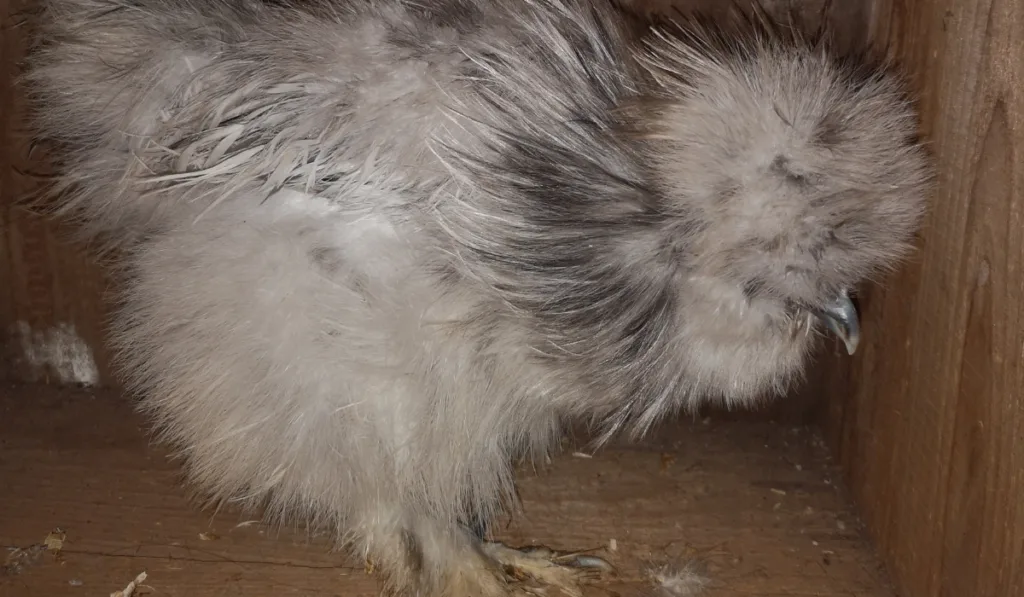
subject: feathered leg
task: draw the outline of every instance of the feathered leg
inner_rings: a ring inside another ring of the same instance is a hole
[[[558,588],[571,597],[578,597],[582,595],[581,584],[590,579],[597,578],[602,571],[612,571],[611,565],[599,557],[574,553],[562,553],[540,546],[521,549],[515,549],[498,542],[482,543],[482,550],[487,557],[500,564],[507,573],[517,579],[533,580],[548,586]]]
[[[542,547],[515,549],[498,542],[482,542],[470,532],[460,529],[437,530],[421,522],[415,531],[408,528],[384,535],[368,547],[368,560],[373,570],[380,573],[386,580],[390,591],[399,595],[428,595],[432,597],[494,597],[540,595],[551,595],[551,588],[568,597],[582,597],[582,584],[597,577],[601,571],[612,569],[608,563],[597,557],[561,553]]]

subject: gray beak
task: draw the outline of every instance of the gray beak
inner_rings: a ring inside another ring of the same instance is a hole
[[[842,291],[834,300],[815,313],[825,326],[843,341],[849,355],[853,355],[859,343],[859,318],[856,308],[850,299],[846,291]]]

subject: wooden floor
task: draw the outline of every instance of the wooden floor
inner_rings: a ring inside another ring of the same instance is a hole
[[[519,545],[537,542],[561,549],[595,549],[618,568],[617,574],[588,588],[588,595],[642,596],[651,590],[643,571],[646,566],[696,558],[712,577],[708,596],[778,596],[893,597],[855,518],[831,479],[837,478],[819,443],[808,430],[762,423],[721,423],[706,420],[667,428],[640,446],[618,447],[591,456],[568,451],[537,475],[524,476],[520,485],[526,511],[497,537]],[[300,533],[274,532],[236,512],[203,512],[194,507],[179,484],[179,470],[162,449],[149,445],[140,421],[119,396],[12,386],[0,387],[0,546],[6,547],[6,563],[0,574],[0,595],[14,597],[107,596],[124,587],[142,571],[148,576],[135,594],[159,597],[368,596],[378,594],[378,583],[361,566],[329,551],[323,541]],[[56,555],[43,546],[48,536]]]

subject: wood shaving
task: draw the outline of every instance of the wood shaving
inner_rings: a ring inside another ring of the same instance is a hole
[[[124,589],[116,591],[110,594],[110,597],[131,597],[135,594],[136,589],[140,587],[142,582],[146,580],[147,576],[147,572],[141,572],[133,581],[129,582],[127,586]]]
[[[577,451],[572,453],[572,456],[576,458],[590,459],[593,458],[593,455],[582,452]]]
[[[47,549],[55,556],[59,554],[63,547],[64,542],[66,538],[66,534],[61,528],[56,528],[45,537],[43,543]]]
[[[219,536],[213,533],[208,533],[202,532],[198,534],[200,541],[214,541],[219,539]]]

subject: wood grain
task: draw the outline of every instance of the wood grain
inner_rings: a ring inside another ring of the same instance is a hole
[[[938,162],[938,187],[916,257],[882,289],[872,288],[862,298],[866,342],[854,360],[827,358],[821,382],[831,401],[824,417],[828,438],[847,472],[847,479],[898,586],[907,597],[1005,597],[1024,594],[1024,304],[1024,14],[1024,0],[879,0],[873,10],[870,36],[907,66],[920,96],[924,133]]]

